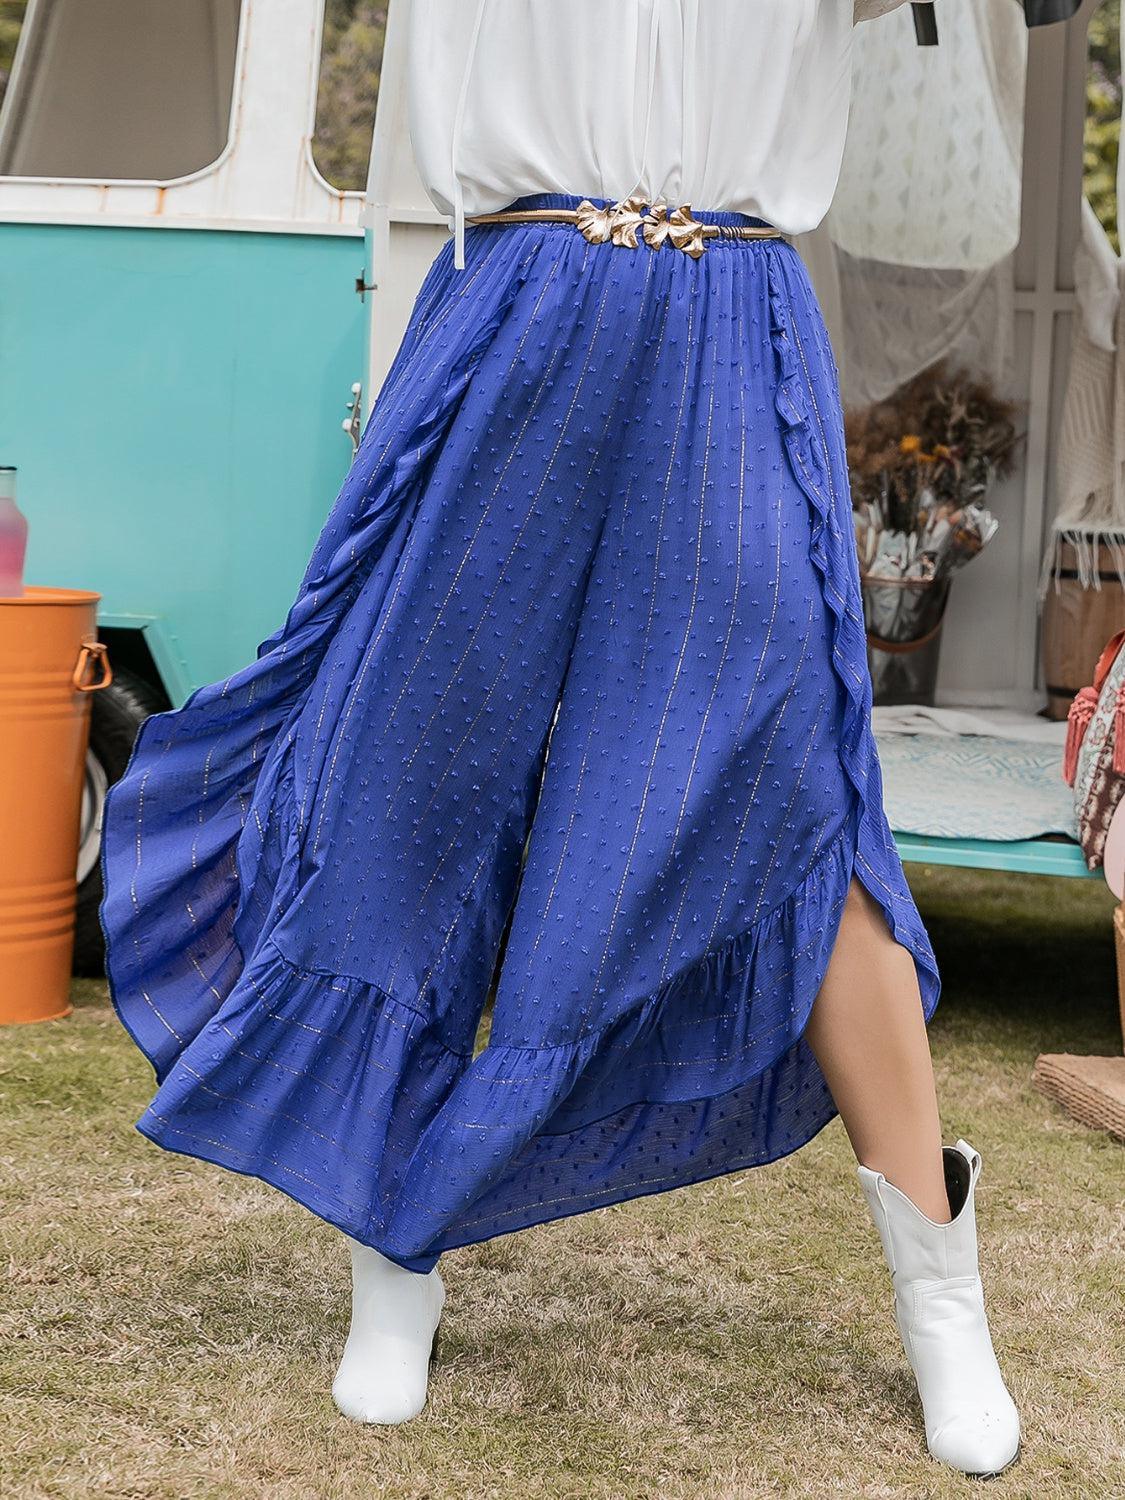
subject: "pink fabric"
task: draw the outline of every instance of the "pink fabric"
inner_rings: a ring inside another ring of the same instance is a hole
[[[1072,702],[1068,715],[1068,728],[1064,751],[1063,776],[1069,785],[1074,786],[1078,765],[1079,751],[1097,705],[1097,693],[1093,687],[1084,687]]]
[[[1090,870],[1101,867],[1110,823],[1125,793],[1125,632],[1120,632],[1105,646],[1095,669],[1093,685],[1082,689],[1071,704],[1063,768],[1064,778],[1074,787],[1074,802],[1080,842]]]

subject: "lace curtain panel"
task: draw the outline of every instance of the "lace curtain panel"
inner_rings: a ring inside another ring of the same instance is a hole
[[[947,356],[1003,383],[1010,377],[1014,323],[1012,254],[1019,239],[1027,33],[1022,9],[1010,0],[942,0],[941,46],[918,47],[909,6],[877,25],[860,27],[855,34],[855,77],[851,121],[840,184],[826,225],[802,245],[835,338],[845,401],[854,406],[881,399],[932,363]]]
[[[1125,257],[1118,256],[1089,203],[1083,203],[1082,233],[1075,259],[1077,310],[1073,321],[1070,366],[1059,437],[1055,482],[1059,505],[1044,563],[1040,595],[1044,595],[1059,567],[1062,543],[1072,544],[1082,587],[1100,587],[1099,543],[1104,564],[1107,554],[1125,588]],[[1117,197],[1119,207],[1125,200],[1125,152],[1121,152],[1118,160]]]

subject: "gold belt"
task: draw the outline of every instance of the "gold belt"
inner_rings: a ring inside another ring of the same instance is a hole
[[[498,225],[536,223],[567,225],[577,228],[588,242],[637,249],[641,241],[653,251],[668,245],[696,259],[703,255],[709,240],[760,240],[781,239],[781,232],[773,227],[709,224],[700,222],[692,216],[690,204],[671,209],[665,204],[646,205],[641,199],[630,198],[603,208],[585,199],[574,209],[544,209],[512,210],[469,217],[467,222],[474,225]]]

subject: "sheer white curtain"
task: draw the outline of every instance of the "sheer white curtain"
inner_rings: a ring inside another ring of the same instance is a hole
[[[1009,375],[1014,321],[1012,255],[1019,238],[1027,35],[1022,8],[1009,0],[942,0],[941,45],[918,47],[909,8],[856,31],[852,116],[840,185],[825,227],[802,245],[833,333],[846,404],[859,405],[882,398],[933,362],[947,356],[1004,384]]]

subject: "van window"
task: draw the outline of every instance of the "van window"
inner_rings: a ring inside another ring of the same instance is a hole
[[[387,0],[326,0],[315,128],[312,146],[316,167],[332,186],[341,190],[362,190],[365,186],[383,55],[388,8]]]
[[[0,108],[2,106],[12,68],[28,0],[0,0]]]
[[[0,175],[168,181],[201,170],[222,154],[229,132],[241,0],[42,0],[32,9],[5,1],[0,10],[0,80],[13,69],[0,109]]]

